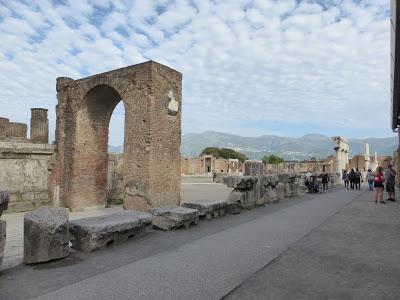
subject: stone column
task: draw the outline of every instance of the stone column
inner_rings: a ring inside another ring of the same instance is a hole
[[[47,115],[47,109],[39,108],[32,108],[31,111],[31,130],[30,137],[33,142],[44,143],[48,143],[48,139],[49,127]]]
[[[336,154],[335,165],[335,169],[336,173],[342,174],[341,173],[342,171],[341,166],[342,168],[341,152],[340,148],[335,148]]]
[[[9,122],[8,125],[7,132],[7,136],[13,138],[26,138],[27,136],[27,125],[23,123]]]
[[[7,130],[9,122],[9,119],[7,118],[0,117],[0,140],[5,139],[7,135]]]

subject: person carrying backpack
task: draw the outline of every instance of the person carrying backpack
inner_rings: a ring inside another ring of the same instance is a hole
[[[351,169],[350,173],[349,174],[350,187],[353,191],[354,187],[355,175],[354,169]]]
[[[360,188],[362,180],[362,175],[358,168],[356,168],[356,171],[354,173],[354,181],[356,190],[360,190]]]
[[[383,201],[383,192],[385,179],[384,174],[382,170],[382,167],[378,167],[374,175],[374,179],[375,197],[375,203],[377,203],[379,199],[380,203],[386,204],[384,203],[387,203]]]
[[[345,188],[348,189],[349,189],[349,172],[348,174],[347,170],[344,170],[343,172],[342,179],[344,182]]]

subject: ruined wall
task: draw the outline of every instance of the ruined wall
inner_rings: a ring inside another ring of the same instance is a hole
[[[25,211],[31,210],[39,207],[52,205],[52,199],[49,190],[49,175],[51,172],[51,165],[50,161],[54,152],[54,147],[47,144],[35,144],[27,142],[9,141],[0,141],[0,187],[10,191],[10,202],[8,206],[8,211],[12,212]]]
[[[236,159],[229,159],[217,158],[207,155],[205,156],[201,155],[201,156],[194,158],[181,157],[181,174],[190,175],[198,175],[210,173],[214,170],[218,173],[222,173],[231,172],[235,173],[244,171],[244,164]],[[206,167],[207,163],[207,159],[210,159],[211,165],[211,171],[207,173],[207,169]]]
[[[144,210],[162,205],[180,204],[180,179],[181,163],[180,159],[182,74],[172,69],[152,61],[76,80],[61,77],[57,79],[57,127],[56,131],[57,151],[57,170],[56,181],[59,191],[60,205],[76,210],[94,206],[105,206],[107,196],[107,167],[108,127],[112,112],[119,102],[123,101],[125,108],[125,131],[123,172],[124,188],[124,205],[126,209]]]
[[[107,200],[123,200],[124,196],[124,192],[123,169],[123,154],[109,154],[108,157],[107,185]]]

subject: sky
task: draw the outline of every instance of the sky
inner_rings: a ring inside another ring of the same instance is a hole
[[[269,134],[298,137],[308,133],[364,138],[393,136],[390,125],[390,9],[388,0],[321,0],[317,1],[227,0],[129,0],[66,0],[62,1],[38,0],[32,1],[0,0],[0,116],[8,117],[12,121],[29,123],[31,107],[49,108],[50,140],[54,140],[56,94],[55,85],[57,77],[70,77],[76,79],[149,60],[157,61],[183,73],[182,133],[200,132],[210,130],[249,136]],[[109,144],[118,146],[123,143],[124,109],[121,101],[113,113],[110,125]]]

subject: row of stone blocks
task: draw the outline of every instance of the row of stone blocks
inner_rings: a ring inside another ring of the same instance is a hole
[[[140,237],[150,232],[153,226],[165,230],[169,230],[183,227],[188,228],[193,224],[198,224],[200,216],[209,219],[224,215],[226,211],[234,212],[230,210],[227,201],[206,201],[197,203],[185,203],[180,206],[168,206],[151,209],[150,213],[133,211],[128,211],[102,216],[86,218],[70,221],[68,209],[62,208],[42,208],[25,214],[24,219],[24,263],[29,264],[49,261],[69,256],[70,244],[75,249],[88,252],[126,241],[134,237]]]

